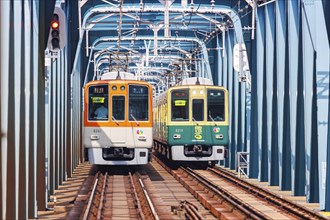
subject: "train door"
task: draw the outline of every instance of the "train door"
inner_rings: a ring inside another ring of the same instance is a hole
[[[118,147],[122,147],[126,146],[127,142],[126,120],[126,97],[124,93],[122,95],[119,91],[119,93],[112,93],[110,96],[111,103],[110,122],[112,129],[113,127],[111,134],[111,139],[114,145]]]

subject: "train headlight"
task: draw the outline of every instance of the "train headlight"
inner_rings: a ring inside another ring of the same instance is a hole
[[[195,95],[197,93],[196,90],[192,90],[194,91],[191,93]]]
[[[91,135],[90,138],[92,140],[99,140],[99,135]]]
[[[174,134],[173,137],[173,139],[181,139],[181,134]]]
[[[215,135],[216,139],[223,139],[223,135],[222,134],[219,134]]]
[[[125,86],[121,86],[120,89],[121,91],[125,90]]]
[[[117,86],[113,85],[115,86],[112,86],[112,90],[117,90]]]
[[[203,90],[201,90],[200,93],[200,95],[203,95]]]

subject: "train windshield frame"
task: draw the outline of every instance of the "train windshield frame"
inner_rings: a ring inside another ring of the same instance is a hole
[[[109,106],[108,102],[109,98],[109,92],[108,85],[101,84],[99,85],[93,85],[89,86],[88,91],[88,113],[87,111],[89,121],[108,121],[109,119]]]
[[[207,92],[207,121],[225,121],[225,94],[224,90],[214,89],[208,89]]]
[[[176,89],[171,92],[171,120],[174,121],[189,121],[189,89]]]
[[[128,99],[129,103],[128,105],[129,121],[148,121],[149,119],[149,87],[145,85],[141,85],[131,84],[129,86],[129,95]]]

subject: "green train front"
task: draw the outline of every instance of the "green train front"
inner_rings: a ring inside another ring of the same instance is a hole
[[[184,86],[171,87],[167,92],[159,96],[154,103],[154,146],[155,150],[173,160],[186,161],[215,161],[224,159],[225,150],[228,143],[228,93],[226,89],[218,86],[200,85],[188,85]]]

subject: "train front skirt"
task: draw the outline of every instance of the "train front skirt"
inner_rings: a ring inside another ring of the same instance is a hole
[[[224,146],[213,146],[211,147],[211,151],[209,155],[194,156],[190,156],[189,153],[185,152],[185,147],[182,145],[174,145],[176,146],[171,146],[171,150],[172,160],[179,161],[208,161],[223,160],[224,158],[224,154],[225,150]]]
[[[88,148],[88,159],[91,164],[106,165],[137,165],[146,164],[148,163],[148,159],[150,156],[151,149],[149,148],[130,148],[130,149],[129,153],[121,155],[124,157],[128,157],[124,160],[117,159],[108,160],[107,154],[108,155],[112,155],[104,151],[107,148]]]

